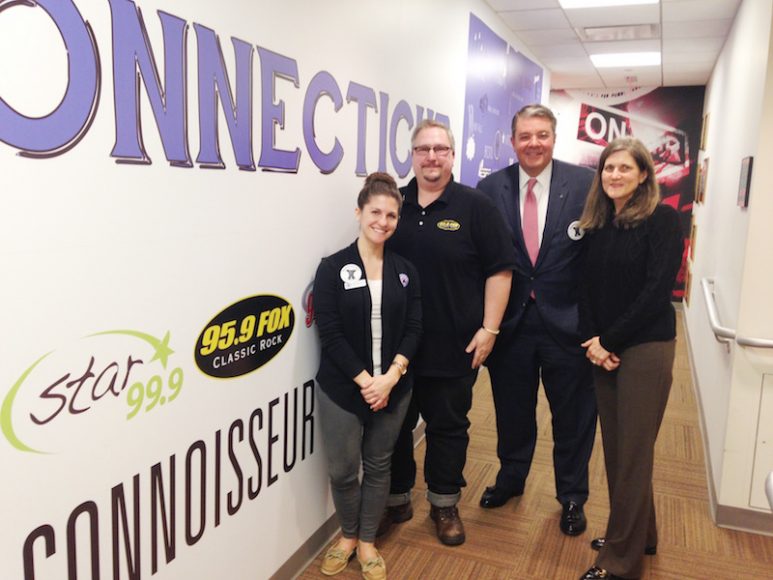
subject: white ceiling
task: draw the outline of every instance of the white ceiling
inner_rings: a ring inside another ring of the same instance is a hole
[[[658,4],[608,8],[562,9],[558,0],[486,0],[517,36],[551,73],[551,88],[616,88],[630,86],[681,86],[706,84],[731,26],[741,0],[661,0]],[[595,69],[589,58],[589,54],[660,50],[662,54],[661,66]],[[580,36],[584,28],[635,25],[656,25],[654,37],[647,39],[586,42]]]

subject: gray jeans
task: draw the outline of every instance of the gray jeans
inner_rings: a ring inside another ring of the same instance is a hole
[[[374,414],[363,424],[356,415],[341,408],[335,403],[317,386],[316,395],[323,443],[326,453],[333,500],[344,538],[356,538],[365,542],[373,542],[389,494],[391,455],[410,401],[410,393],[404,396],[397,406],[389,412],[380,411]],[[363,474],[360,482],[359,475],[361,465]]]

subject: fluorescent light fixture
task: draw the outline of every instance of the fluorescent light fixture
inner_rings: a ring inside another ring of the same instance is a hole
[[[661,52],[633,52],[631,53],[614,53],[590,55],[590,59],[596,68],[617,68],[646,66],[656,66],[661,64]]]
[[[559,0],[559,3],[563,9],[572,9],[591,8],[608,7],[623,6],[642,5],[657,4],[660,0]]]

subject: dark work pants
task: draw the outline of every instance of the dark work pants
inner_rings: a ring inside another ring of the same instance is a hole
[[[517,493],[523,491],[530,468],[537,439],[536,407],[540,378],[542,381],[551,411],[554,444],[553,458],[557,499],[562,504],[570,500],[582,505],[588,497],[588,462],[592,452],[596,426],[596,405],[592,382],[591,366],[580,347],[571,352],[556,342],[545,328],[534,303],[529,303],[514,335],[498,342],[487,363],[491,380],[496,413],[498,440],[497,449],[500,467],[495,486]]]
[[[434,505],[441,507],[456,505],[460,497],[460,489],[466,485],[463,474],[469,437],[468,430],[470,423],[467,416],[472,404],[472,389],[477,377],[477,371],[473,371],[468,375],[459,378],[415,377],[412,400],[392,456],[392,479],[390,491],[390,505],[408,501],[408,495],[415,484],[416,472],[412,431],[420,413],[426,424],[426,451],[424,465],[424,475],[428,490],[428,500]]]
[[[594,368],[594,378],[601,426],[610,501],[610,515],[605,536],[606,542],[597,559],[596,565],[624,578],[640,578],[645,546],[656,546],[658,541],[652,482],[655,443],[670,393],[675,347],[675,341],[645,343],[628,348],[620,354],[621,364],[613,373]]]

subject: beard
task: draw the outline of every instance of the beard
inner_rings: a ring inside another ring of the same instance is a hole
[[[442,167],[438,166],[431,166],[423,168],[421,174],[424,180],[427,182],[435,183],[444,179],[444,173]]]

